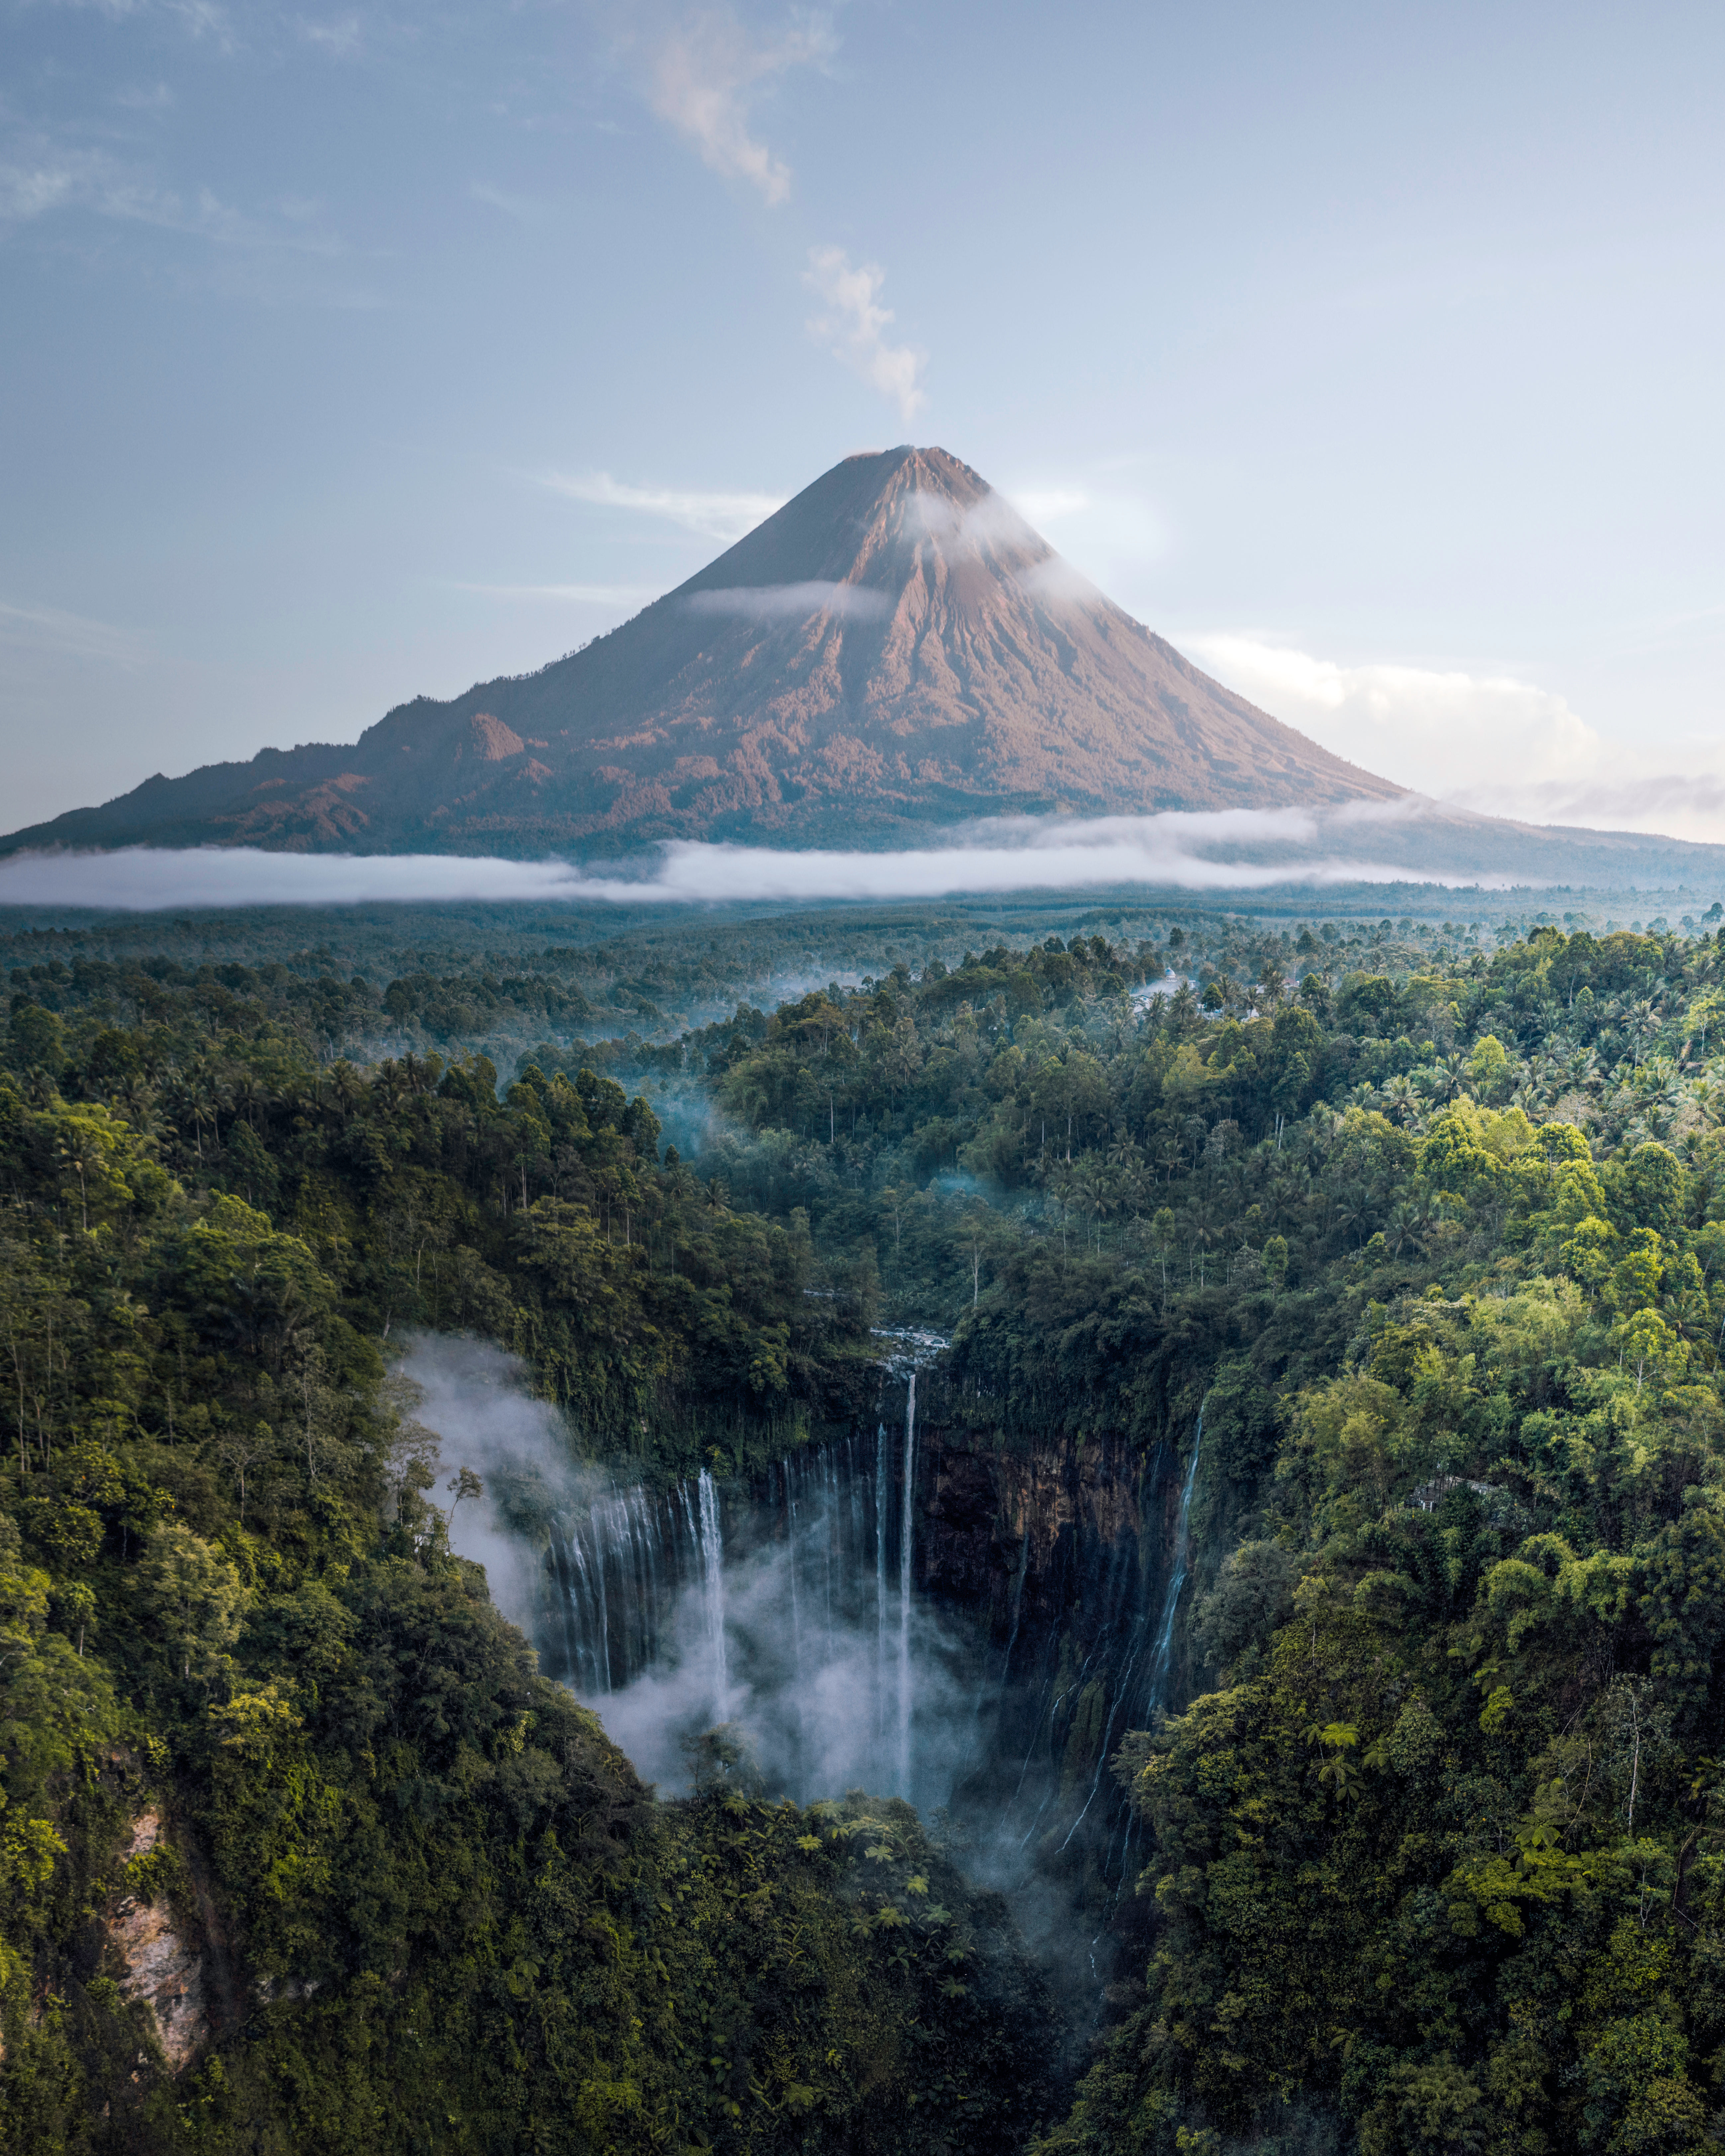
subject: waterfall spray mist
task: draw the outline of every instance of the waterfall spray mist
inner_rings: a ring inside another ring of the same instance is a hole
[[[939,1342],[899,1335],[886,1376],[906,1387],[902,1413],[827,1444],[791,1450],[752,1480],[721,1481],[711,1467],[657,1490],[574,1458],[572,1435],[518,1360],[485,1343],[434,1337],[410,1342],[404,1373],[424,1389],[421,1414],[441,1447],[439,1487],[459,1466],[472,1466],[486,1483],[483,1500],[461,1505],[450,1523],[453,1547],[485,1565],[497,1605],[532,1638],[544,1669],[592,1707],[645,1779],[675,1794],[688,1788],[691,1744],[722,1718],[745,1732],[772,1791],[806,1801],[856,1788],[958,1810],[974,1836],[967,1870],[1009,1894],[1028,1935],[1081,1968],[1087,1938],[1096,1986],[1109,1981],[1108,1928],[1130,1861],[1137,1815],[1105,1795],[1119,1734],[1165,1709],[1174,1676],[1178,1612],[1193,1572],[1191,1522],[1204,1434],[1200,1414],[1182,1471],[1165,1569],[1147,1577],[1142,1533],[1094,1532],[1062,1543],[1058,1574],[1035,1556],[1040,1535],[1028,1511],[1014,1537],[1003,1653],[979,1628],[945,1630],[918,1584],[917,1482],[934,1408],[927,1368]],[[1075,1783],[1066,1765],[1076,1703],[1094,1683],[1107,1688],[1099,1750]],[[1088,1832],[1085,1876],[1105,1882],[1106,1910],[1072,1901],[1072,1866],[1054,1861]],[[1071,1667],[1060,1607],[1083,1616],[1081,1659]]]
[[[515,1359],[485,1344],[430,1336],[411,1342],[404,1373],[419,1386],[445,1474],[465,1464],[482,1475],[485,1496],[460,1507],[450,1531],[457,1551],[485,1564],[500,1607],[535,1640],[543,1668],[594,1707],[645,1778],[676,1789],[687,1779],[686,1745],[719,1721],[744,1727],[772,1786],[807,1799],[860,1785],[924,1804],[945,1802],[968,1763],[963,1653],[916,1594],[917,1411],[914,1362],[939,1344],[916,1338],[888,1366],[907,1386],[901,1454],[896,1424],[784,1455],[757,1481],[723,1484],[711,1468],[657,1492],[572,1459],[570,1435],[553,1408],[528,1394],[529,1373]]]

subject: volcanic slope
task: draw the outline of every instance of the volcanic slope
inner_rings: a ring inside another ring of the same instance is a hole
[[[941,449],[903,448],[846,458],[701,572],[611,634],[534,675],[488,682],[447,703],[423,698],[395,709],[351,747],[313,744],[146,783],[101,808],[74,812],[0,841],[0,851],[28,845],[228,843],[294,849],[616,855],[660,839],[742,839],[786,845],[891,845],[978,815],[1334,806],[1397,798],[1402,790],[1339,759],[1212,680],[1089,585],[971,469]]]

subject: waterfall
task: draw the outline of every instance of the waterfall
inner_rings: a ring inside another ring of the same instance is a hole
[[[803,1671],[798,1582],[798,1520],[793,1462],[788,1457],[784,1464],[786,1509],[787,1510],[790,1599],[794,1666],[798,1685],[803,1681]]]
[[[886,1445],[885,1424],[877,1426],[875,1481],[875,1540],[876,1630],[876,1721],[879,1732],[884,1735],[887,1681],[887,1614],[886,1562]]]
[[[915,1802],[942,1802],[973,1747],[976,1679],[963,1643],[922,1610],[918,1564],[919,1406],[930,1412],[918,1374],[943,1343],[927,1335],[898,1334],[883,1379],[906,1384],[901,1456],[897,1416],[844,1437],[786,1452],[750,1478],[723,1482],[703,1467],[664,1491],[603,1484],[547,1521],[542,1582],[532,1622],[545,1667],[604,1715],[607,1727],[649,1779],[675,1787],[685,1774],[689,1744],[718,1722],[742,1722],[765,1776],[804,1801],[859,1784]]]
[[[1202,1445],[1204,1404],[1200,1403],[1192,1453],[1182,1487],[1168,1578],[1147,1701],[1147,1718],[1153,1720],[1164,1707],[1178,1605],[1189,1569],[1189,1513]],[[1142,1635],[1141,1628],[1134,1636],[1132,1648],[1111,1700],[1095,1774],[1085,1802],[1060,1845],[1064,1851],[1090,1810],[1108,1768],[1113,1733],[1121,1707],[1127,1700],[1131,1676],[1138,1657]]]
[[[1189,1515],[1203,1439],[1204,1407],[1201,1403],[1197,1420],[1193,1451],[1183,1488],[1178,1515],[1172,1563],[1148,1692],[1148,1713],[1152,1719],[1164,1708],[1178,1605],[1189,1570]]]
[[[900,1542],[900,1609],[897,1712],[900,1793],[908,1792],[911,1784],[911,1632],[915,1512],[914,1496],[916,1373],[913,1368],[908,1376]]]
[[[723,1547],[716,1485],[711,1473],[702,1469],[698,1480],[701,1581],[708,1641],[711,1659],[715,1720],[722,1722],[729,1717],[729,1690],[725,1630],[725,1590],[723,1575]]]

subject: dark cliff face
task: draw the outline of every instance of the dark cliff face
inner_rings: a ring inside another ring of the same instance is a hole
[[[1083,1573],[1085,1553],[1143,1538],[1144,1522],[1140,1498],[1147,1470],[1142,1458],[1104,1442],[1066,1440],[1022,1452],[1000,1450],[972,1434],[939,1430],[928,1434],[929,1465],[920,1495],[927,1536],[922,1584],[945,1601],[988,1605],[992,1633],[1009,1630],[1011,1608],[1050,1619],[1063,1607],[1061,1582],[1073,1582]]]
[[[916,1483],[918,1583],[942,1604],[982,1628],[993,1652],[1017,1659],[1029,1639],[1052,1632],[1069,1633],[1088,1650],[1153,1603],[1159,1617],[1192,1433],[1183,1427],[1148,1450],[1107,1432],[1049,1430],[1034,1436],[968,1425],[954,1414],[938,1369],[921,1377]],[[902,1386],[891,1384],[881,1404],[890,1425],[903,1411]]]
[[[931,1419],[919,1431],[916,1577],[952,1627],[970,1635],[976,1714],[968,1768],[952,1793],[952,1806],[973,1838],[972,1865],[1009,1889],[1036,1947],[1081,1972],[1072,2014],[1075,2074],[1091,2034],[1138,2003],[1147,1912],[1127,1890],[1143,1860],[1142,1831],[1111,1767],[1127,1730],[1153,1725],[1163,1707],[1178,1709],[1192,1691],[1186,1635],[1196,1587],[1180,1520],[1192,1433],[1145,1450],[1105,1435],[1053,1433],[1030,1443]],[[930,1409],[939,1415],[942,1389],[929,1373]]]
[[[1190,1568],[1180,1521],[1191,1434],[1145,1451],[1105,1435],[1052,1434],[1029,1442],[941,1419],[942,1390],[932,1373],[924,1382],[931,1410],[917,1436],[916,1578],[949,1620],[971,1635],[978,1707],[972,1768],[955,1796],[963,1812],[1062,1871],[1089,1875],[1073,1882],[1098,1910],[1116,1892],[1125,1811],[1109,1763],[1127,1732],[1183,1703],[1189,1690],[1185,1640],[1194,1579],[1170,1597],[1178,1571]]]

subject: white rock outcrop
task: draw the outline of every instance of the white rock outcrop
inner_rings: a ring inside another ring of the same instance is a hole
[[[120,1987],[126,1998],[143,2000],[151,2010],[162,2051],[173,2071],[180,2071],[208,2039],[210,2030],[203,1957],[198,1947],[187,1939],[170,1905],[164,1900],[141,1902],[129,1898],[122,1902],[107,1924],[109,1940],[121,1964]],[[162,1840],[162,1825],[159,1814],[147,1810],[135,1822],[129,1858],[148,1854]]]

